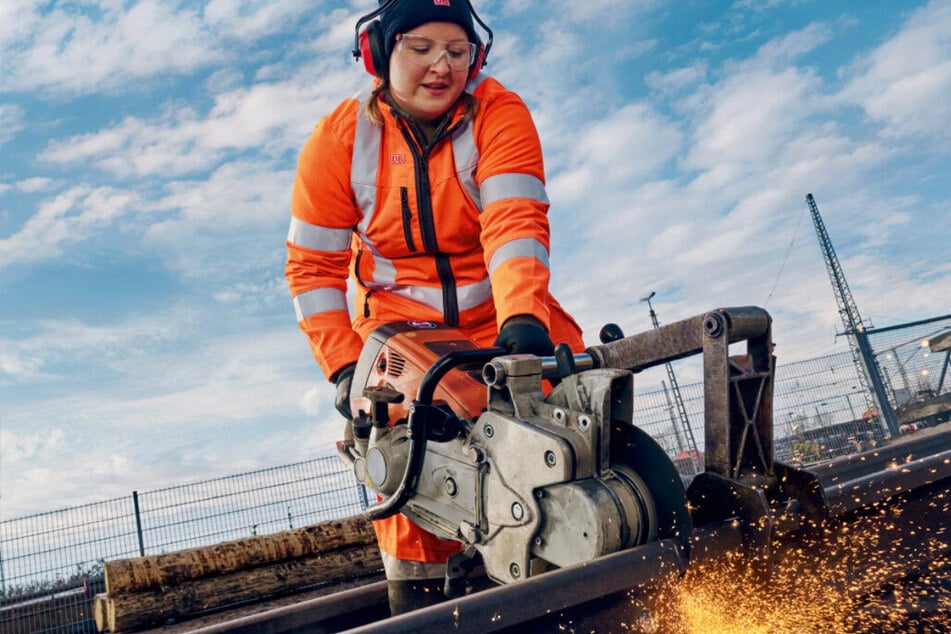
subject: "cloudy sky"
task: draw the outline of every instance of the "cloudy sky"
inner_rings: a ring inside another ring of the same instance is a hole
[[[375,6],[375,0],[88,0],[66,1],[6,0],[0,6],[0,512],[4,518],[329,454],[341,423],[332,410],[333,389],[324,382],[297,326],[283,276],[289,196],[298,151],[318,118],[370,80],[350,56],[355,19]],[[759,304],[772,313],[780,363],[848,350],[804,196],[813,192],[864,318],[879,327],[948,313],[951,303],[951,1],[793,0],[476,0],[476,8],[496,33],[487,71],[521,94],[533,111],[544,146],[552,206],[554,291],[584,326],[590,344],[603,323],[614,320],[631,333],[650,327],[643,296],[652,291],[660,320],[666,324],[720,306]]]

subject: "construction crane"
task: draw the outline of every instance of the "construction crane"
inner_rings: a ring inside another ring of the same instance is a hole
[[[678,417],[684,433],[684,441],[688,447],[679,447],[683,452],[687,453],[694,468],[695,473],[699,473],[704,467],[699,458],[699,453],[697,444],[693,434],[689,419],[672,364],[668,361],[665,365],[668,378],[674,398],[674,404],[671,403],[671,398],[666,385],[662,383],[667,400],[674,430],[678,443],[682,445],[681,438],[673,419],[672,410],[675,404]],[[656,293],[652,291],[640,300],[648,304],[650,318],[654,329],[658,329],[660,324],[651,302]]]
[[[892,435],[899,435],[898,425],[887,397],[875,357],[869,345],[865,334],[866,326],[860,314],[831,241],[813,196],[810,192],[805,198],[810,211],[833,290],[852,356],[866,401],[868,411],[878,411]]]

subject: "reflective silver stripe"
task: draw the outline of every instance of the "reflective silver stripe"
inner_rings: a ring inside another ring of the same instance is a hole
[[[371,247],[374,264],[373,280],[363,280],[366,287],[373,290],[389,292],[401,297],[423,304],[440,312],[444,310],[442,289],[438,287],[430,287],[399,285],[396,281],[397,271],[393,261],[382,256]],[[477,307],[492,297],[491,283],[488,277],[479,282],[456,287],[458,305],[460,310],[466,310]]]
[[[458,305],[460,310],[468,310],[479,306],[492,298],[492,289],[490,280],[487,276],[484,280],[475,283],[457,287],[457,297]]]
[[[489,263],[489,276],[493,275],[496,268],[505,262],[514,258],[523,257],[529,257],[534,258],[541,262],[546,268],[550,268],[549,263],[548,253],[543,244],[535,239],[527,238],[513,240],[504,244],[495,251]]]
[[[395,581],[441,579],[446,577],[447,563],[432,563],[411,561],[398,559],[384,551],[380,551],[387,580]]]
[[[292,217],[288,233],[287,240],[294,245],[316,251],[345,251],[349,249],[353,229],[334,229],[311,224]]]
[[[395,287],[397,271],[393,261],[380,255],[369,241],[365,241],[373,257],[374,266],[373,277],[373,281],[384,287]]]
[[[361,223],[362,232],[365,236],[365,228],[369,223],[375,208],[377,191],[376,182],[379,157],[382,140],[382,132],[380,127],[368,119],[363,111],[364,102],[369,98],[369,91],[362,91],[355,131],[353,155],[351,161],[351,183],[357,204],[363,214],[363,219]]]
[[[346,296],[345,292],[335,288],[320,288],[301,293],[293,298],[296,315],[299,322],[319,313],[337,310],[348,311]]]
[[[441,288],[414,286],[399,286],[383,284],[376,282],[365,282],[368,289],[385,291],[406,299],[422,304],[439,312],[443,312],[443,293]],[[468,310],[479,306],[492,298],[491,281],[487,279],[472,284],[457,286],[457,296],[458,306],[460,311]]]
[[[492,203],[501,200],[513,198],[519,198],[528,199],[547,204],[549,202],[544,184],[541,180],[534,176],[523,174],[516,174],[512,173],[493,176],[484,180],[481,186],[481,194],[483,205],[487,206]]]
[[[475,178],[475,173],[479,158],[479,153],[476,145],[471,121],[467,118],[453,136],[452,145],[456,171],[460,182],[472,199],[480,213],[483,206],[480,190]]]
[[[364,113],[364,105],[371,96],[371,91],[365,90],[358,97],[360,104],[355,133],[351,172],[351,183],[362,217],[357,227],[365,249],[374,258],[373,280],[362,280],[370,289],[387,290],[394,288],[396,284],[396,269],[392,261],[382,257],[367,234],[367,229],[374,216],[377,194],[377,183],[379,156],[382,144],[382,128],[369,120]]]

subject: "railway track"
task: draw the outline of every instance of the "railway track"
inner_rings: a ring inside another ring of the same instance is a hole
[[[906,631],[939,632],[951,629],[951,536],[946,526],[951,515],[951,423],[897,440],[880,449],[838,459],[809,468],[801,497],[758,514],[756,505],[742,502],[718,519],[695,522],[688,546],[668,538],[499,587],[474,579],[478,590],[463,597],[405,615],[387,619],[386,581],[372,580],[343,591],[236,618],[223,614],[195,625],[181,624],[174,631],[201,634],[277,633],[300,634],[395,632],[715,632],[759,622],[762,631]]]

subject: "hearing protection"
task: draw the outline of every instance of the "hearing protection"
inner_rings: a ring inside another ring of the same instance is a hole
[[[388,68],[388,61],[385,52],[383,28],[378,17],[388,9],[401,0],[387,0],[375,10],[361,17],[355,25],[355,45],[351,53],[357,62],[362,60],[366,71],[370,74],[381,79],[385,78]],[[493,42],[493,32],[482,20],[475,11],[469,0],[464,0],[468,6],[469,11],[473,18],[487,34],[487,42],[477,41],[477,50],[469,70],[468,79],[474,79],[486,64],[486,59]],[[362,28],[365,23],[367,28]]]

